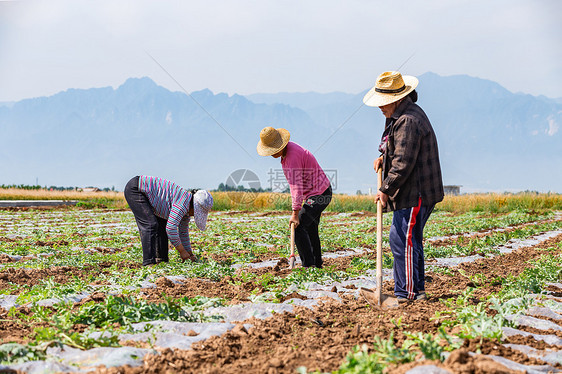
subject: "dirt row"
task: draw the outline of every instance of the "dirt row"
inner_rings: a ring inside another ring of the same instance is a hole
[[[294,373],[297,367],[306,366],[309,370],[332,371],[340,366],[348,352],[356,345],[367,344],[370,348],[376,336],[387,339],[393,336],[395,345],[399,346],[407,338],[403,333],[417,331],[435,334],[442,322],[433,319],[438,311],[442,312],[447,310],[443,300],[456,297],[469,286],[476,286],[471,278],[479,278],[478,290],[471,302],[475,304],[499,290],[501,284],[499,280],[509,275],[518,275],[528,266],[527,262],[544,255],[544,249],[554,247],[562,241],[562,234],[534,247],[522,248],[512,253],[461,265],[450,274],[427,273],[427,286],[428,300],[405,304],[398,309],[382,311],[350,295],[340,294],[344,302],[327,300],[314,310],[299,307],[292,313],[279,314],[265,320],[251,319],[243,322],[254,325],[247,331],[241,323],[232,331],[195,344],[192,350],[163,350],[159,354],[146,356],[141,367],[100,368],[97,373],[162,373],[173,372],[196,373]],[[513,372],[481,355],[469,356],[468,352],[479,352],[489,355],[498,355],[526,365],[537,365],[543,362],[502,346],[499,341],[485,340],[465,341],[464,347],[453,352],[445,363],[431,362],[456,373],[509,373]],[[503,343],[526,344],[539,349],[549,348],[557,350],[561,348],[520,336],[506,338]],[[389,368],[389,372],[401,373],[417,365],[428,364],[423,361]],[[385,283],[385,293],[392,293],[392,284]],[[520,328],[529,332],[537,332],[530,328]]]
[[[288,245],[275,245],[267,251],[261,252],[257,252],[246,249],[237,250],[238,256],[255,256],[252,262],[256,263],[279,258],[279,253],[283,253],[288,251]],[[449,238],[429,241],[433,247],[437,247],[467,243],[472,239],[490,236],[495,232],[488,230],[482,230],[471,235],[462,235]],[[68,245],[68,238],[62,239],[56,236],[39,240],[32,244],[39,246],[47,246],[55,248],[61,246]],[[220,253],[204,251],[198,254],[218,262],[225,262],[229,263],[231,260],[231,254],[227,253]],[[543,223],[556,221],[556,219],[550,219],[508,226],[503,232],[508,233],[539,222]],[[5,254],[0,254],[0,264],[5,263],[14,262],[14,260]],[[266,212],[258,215],[259,216],[282,215],[288,212]],[[372,244],[361,243],[360,245],[368,250],[374,251],[376,247]],[[374,214],[370,212],[360,213],[355,213],[351,214],[352,217],[357,216],[370,216]],[[17,242],[18,240],[0,236],[0,241],[9,242]],[[259,238],[247,237],[242,240],[249,242],[259,242]],[[117,249],[113,247],[113,251],[128,250],[134,245],[131,243],[125,248]],[[372,233],[376,231],[376,226],[363,230],[367,233]],[[334,251],[348,250],[340,246],[334,246]],[[25,256],[19,261],[25,261],[35,258],[32,256]],[[94,247],[94,249],[103,252],[108,249],[102,247]],[[82,237],[86,235],[79,233],[74,233],[72,236]],[[324,213],[329,216],[338,214],[333,212]],[[170,251],[175,252],[174,248],[170,245]],[[215,235],[220,236],[217,232]],[[387,226],[384,230],[388,230]],[[287,236],[287,244],[289,239]],[[348,224],[353,226],[353,223]]]

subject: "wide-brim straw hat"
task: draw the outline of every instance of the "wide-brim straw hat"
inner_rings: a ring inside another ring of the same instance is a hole
[[[290,139],[290,134],[288,130],[281,128],[266,127],[261,130],[260,135],[260,139],[257,145],[257,153],[262,156],[270,156],[275,154],[282,150],[288,143]]]
[[[208,191],[204,190],[199,190],[193,195],[194,215],[194,220],[196,225],[200,230],[204,231],[206,228],[208,214],[211,209],[213,205],[213,197]]]
[[[374,87],[364,96],[363,101],[366,106],[379,107],[393,103],[405,97],[417,87],[418,83],[418,79],[413,76],[402,76],[398,71],[389,71],[381,74],[377,79]]]

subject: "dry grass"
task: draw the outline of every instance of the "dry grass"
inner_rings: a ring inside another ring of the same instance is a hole
[[[47,190],[43,189],[34,190],[24,189],[10,188],[8,189],[0,189],[0,199],[3,200],[77,200],[102,199],[109,199],[113,200],[120,199],[124,199],[123,192],[88,192]]]
[[[499,194],[468,194],[456,196],[446,196],[443,202],[439,203],[436,208],[438,210],[459,213],[470,211],[478,211],[494,213],[501,213],[516,210],[562,210],[562,195],[553,193],[543,194],[533,193]],[[122,192],[88,192],[66,191],[31,190],[11,188],[9,189],[0,189],[0,200],[78,200],[82,202],[82,206],[92,207],[101,206],[116,208],[126,208],[127,205]],[[214,199],[214,205],[213,210],[241,211],[245,210],[254,211],[272,210],[283,211],[291,210],[291,198],[289,194],[273,193],[223,192],[212,192]],[[336,212],[367,211],[376,212],[376,207],[373,196],[362,196],[335,194],[327,210]]]
[[[517,210],[562,210],[562,195],[550,193],[546,194],[530,193],[502,194],[489,193],[491,194],[467,194],[456,196],[447,195],[443,201],[436,206],[437,210],[459,213],[470,211],[496,213],[502,213]],[[214,210],[291,210],[290,194],[228,192],[213,192],[215,203]],[[376,205],[374,201],[374,196],[355,196],[336,194],[326,211],[344,212],[355,211],[367,211],[376,212]]]
[[[550,193],[538,193],[524,192],[522,193],[506,193],[500,194],[496,193],[480,194],[470,194],[454,196],[446,196],[443,202],[438,204],[437,209],[450,212],[461,213],[469,211],[478,211],[494,213],[500,213],[518,210],[535,210],[539,211],[546,210],[562,210],[562,194]]]
[[[0,188],[0,200],[79,200],[78,206],[89,208],[102,207],[121,209],[127,208],[127,204],[125,200],[122,192],[90,192],[68,191],[64,191],[41,189],[36,190],[12,188],[4,189]]]

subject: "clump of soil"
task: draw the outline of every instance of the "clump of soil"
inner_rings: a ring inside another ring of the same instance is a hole
[[[9,263],[16,261],[9,256],[5,254],[0,254],[0,264]]]
[[[54,247],[63,246],[67,246],[69,245],[68,241],[64,240],[52,241],[47,241],[37,240],[35,243],[36,246],[47,246],[52,248]]]
[[[469,350],[465,349],[461,349],[453,352],[451,354],[443,364],[445,368],[449,368],[456,373],[473,373],[477,374],[481,373],[496,374],[524,374],[524,372],[510,369],[499,363],[494,361],[490,358],[479,355],[472,357],[469,354]]]
[[[479,351],[483,354],[487,355],[500,356],[508,358],[513,361],[526,365],[543,365],[547,363],[527,356],[523,353],[504,346],[500,343],[496,341],[487,339],[480,340],[480,339],[465,340],[463,347],[468,351],[474,352]]]
[[[303,300],[307,300],[308,298],[305,296],[301,295],[296,292],[292,292],[292,293],[286,295],[282,297],[279,301],[282,302],[295,298]]]
[[[94,293],[86,297],[79,302],[78,302],[73,305],[78,306],[80,306],[92,301],[97,302],[95,303],[104,302],[107,296],[103,293],[99,292],[94,292]]]

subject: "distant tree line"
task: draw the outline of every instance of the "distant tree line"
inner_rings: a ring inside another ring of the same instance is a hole
[[[264,192],[272,192],[271,188],[267,188],[265,189],[261,188],[261,187],[257,189],[253,188],[247,188],[241,185],[237,186],[238,187],[230,186],[229,186],[223,183],[220,183],[217,189],[211,191],[226,192],[230,192],[234,191],[241,192],[257,192],[255,193]]]
[[[22,184],[18,185],[12,184],[14,185],[8,185],[2,184],[1,186],[0,184],[0,188],[4,189],[8,189],[13,188],[17,189],[34,190],[38,190],[42,188],[41,186],[35,185],[24,185]]]
[[[21,184],[19,185],[14,184],[10,185],[1,184],[0,187],[2,189],[8,189],[12,188],[14,189],[35,190],[39,190],[41,189],[53,191],[75,191],[82,190],[82,187],[72,187],[54,186],[50,186],[28,185]],[[115,187],[113,185],[111,188],[107,187],[99,190],[104,192],[115,191]],[[92,187],[85,187],[88,188],[94,188]]]

